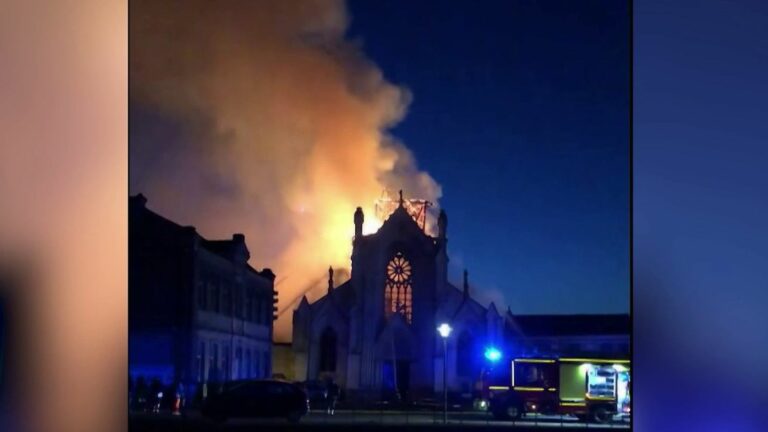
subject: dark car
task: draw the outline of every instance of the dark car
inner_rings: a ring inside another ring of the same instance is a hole
[[[226,385],[220,393],[210,396],[204,403],[201,411],[203,415],[218,422],[223,422],[230,418],[252,418],[283,417],[292,422],[296,422],[308,412],[309,402],[306,393],[299,386],[286,382],[274,380],[255,380],[253,381],[242,381]]]

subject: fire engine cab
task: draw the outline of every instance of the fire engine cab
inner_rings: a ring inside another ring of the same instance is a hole
[[[497,375],[496,379],[489,379],[486,391],[489,410],[496,419],[517,419],[528,413],[573,415],[583,421],[587,420],[602,423],[609,422],[618,414],[629,416],[630,388],[630,361],[623,359],[571,358],[517,358],[511,361],[508,375]]]

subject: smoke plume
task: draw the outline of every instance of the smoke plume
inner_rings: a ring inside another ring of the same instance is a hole
[[[354,209],[360,205],[366,214],[365,232],[373,232],[381,222],[374,219],[373,204],[385,188],[403,189],[406,195],[436,202],[440,195],[439,185],[426,173],[419,170],[410,151],[386,132],[403,117],[411,97],[408,91],[385,80],[380,69],[364,56],[360,44],[345,38],[349,18],[342,0],[255,1],[168,1],[138,0],[130,2],[129,60],[130,80],[130,192],[146,194],[150,208],[180,223],[194,225],[208,238],[229,238],[233,232],[244,232],[251,255],[251,264],[257,268],[270,267],[277,275],[281,315],[276,327],[276,340],[290,339],[291,302],[310,287],[326,287],[327,267],[349,269]],[[319,288],[308,291],[310,301],[325,292]]]

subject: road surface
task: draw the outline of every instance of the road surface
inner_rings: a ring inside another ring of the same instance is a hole
[[[284,419],[230,419],[222,425],[216,425],[205,419],[196,413],[189,413],[183,416],[174,416],[166,413],[156,414],[131,414],[129,423],[131,431],[158,430],[188,431],[207,430],[233,430],[241,431],[256,430],[260,431],[277,430],[367,430],[397,427],[399,431],[405,431],[413,427],[421,430],[432,427],[444,430],[463,430],[469,428],[476,428],[488,431],[515,429],[515,431],[565,429],[574,431],[579,430],[613,429],[622,430],[629,429],[629,423],[625,421],[616,421],[610,424],[582,423],[569,416],[555,416],[529,415],[517,421],[495,421],[489,414],[482,412],[449,412],[448,424],[444,426],[442,412],[365,411],[337,411],[333,417],[324,413],[314,412],[306,416],[297,424],[290,424]]]

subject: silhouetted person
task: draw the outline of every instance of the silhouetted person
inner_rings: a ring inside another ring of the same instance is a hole
[[[161,383],[159,379],[153,379],[150,388],[150,393],[151,409],[153,413],[158,413],[162,402],[163,394],[163,388]]]
[[[329,379],[327,382],[327,413],[330,415],[334,415],[335,411],[335,407],[340,394],[340,389],[338,385],[334,381]]]
[[[148,398],[148,389],[145,378],[141,376],[137,378],[136,382],[134,400],[134,408],[141,411],[145,411],[147,406]]]
[[[129,395],[128,393],[129,410],[131,409],[133,405],[134,389],[134,383],[133,378],[129,375],[128,389]]]
[[[173,386],[173,393],[170,393],[175,397],[172,401],[173,406],[172,409],[175,413],[181,414],[185,406],[186,399],[185,395],[185,391],[183,383],[178,379]]]

